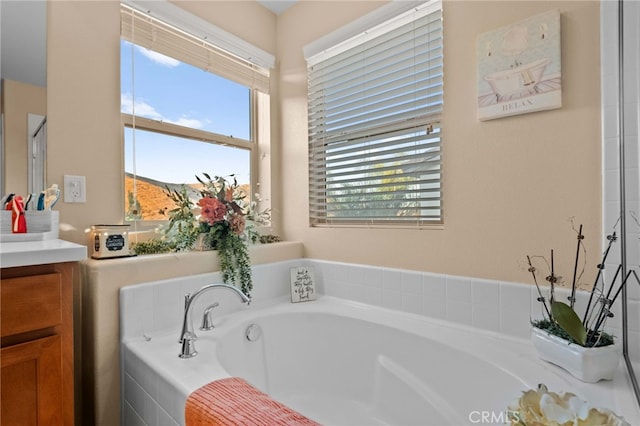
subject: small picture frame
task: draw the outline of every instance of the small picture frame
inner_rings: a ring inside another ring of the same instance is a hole
[[[291,299],[292,303],[296,303],[301,302],[315,300],[316,298],[315,279],[313,267],[301,266],[303,267],[296,267],[290,268]]]

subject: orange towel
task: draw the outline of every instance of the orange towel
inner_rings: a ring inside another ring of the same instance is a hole
[[[201,387],[188,396],[185,408],[185,420],[186,426],[208,425],[218,425],[223,426],[232,425],[243,426],[254,425],[275,426],[310,425],[319,426],[319,424],[278,402],[240,378],[233,377],[217,380]]]

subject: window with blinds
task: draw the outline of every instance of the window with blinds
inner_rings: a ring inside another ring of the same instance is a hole
[[[311,225],[396,225],[419,226],[442,223],[441,158],[441,128],[440,119],[443,103],[443,63],[442,11],[440,2],[429,2],[418,6],[367,31],[307,58],[308,66],[309,184]]]
[[[206,172],[212,176],[232,176],[251,195],[256,184],[255,153],[259,137],[256,127],[264,128],[268,112],[269,68],[245,59],[253,56],[268,67],[274,61],[272,56],[214,27],[168,2],[158,2],[149,5],[155,10],[141,10],[121,4],[121,105],[123,132],[125,185],[125,219],[146,226],[168,219],[167,212],[176,207],[163,192],[164,187],[174,189],[196,183],[196,176]],[[223,45],[240,46],[239,54],[220,48],[211,42],[221,40]],[[165,16],[190,28],[177,27],[157,18]]]
[[[144,48],[154,51],[236,82],[252,89],[256,89],[264,93],[269,93],[269,67],[261,66],[215,46],[212,42],[203,41],[189,33],[124,4],[121,4],[121,37],[126,40]],[[273,59],[255,47],[255,55],[267,56],[266,62],[272,65]],[[174,8],[168,12],[176,13],[180,9]]]

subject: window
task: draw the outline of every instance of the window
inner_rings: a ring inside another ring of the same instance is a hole
[[[127,220],[168,220],[167,211],[174,207],[163,192],[165,186],[176,190],[181,184],[197,184],[195,176],[204,173],[226,177],[233,174],[239,183],[246,186],[246,193],[251,195],[256,173],[252,166],[257,137],[255,127],[258,105],[265,105],[256,98],[269,90],[269,70],[246,61],[136,10],[123,5],[121,11],[122,32],[121,49],[121,108],[123,128],[125,167],[125,216]]]
[[[312,225],[404,225],[417,226],[442,223],[441,186],[441,130],[440,118],[443,103],[442,36],[441,2],[425,3],[355,36],[326,48],[313,47],[305,48],[308,64],[310,221]]]

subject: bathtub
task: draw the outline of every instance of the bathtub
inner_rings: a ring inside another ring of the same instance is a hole
[[[509,404],[517,400],[523,391],[544,383],[552,392],[570,391],[600,407],[606,407],[624,416],[632,424],[640,424],[636,406],[622,364],[614,380],[590,384],[579,382],[561,369],[539,359],[529,341],[471,327],[328,296],[322,296],[316,301],[293,304],[286,297],[241,308],[235,312],[216,317],[216,328],[209,332],[198,331],[197,356],[190,359],[178,359],[178,323],[174,330],[124,342],[122,352],[124,364],[123,387],[124,424],[144,424],[136,420],[146,416],[147,424],[170,425],[184,423],[184,403],[191,392],[213,380],[237,375],[277,400],[320,423],[328,425],[438,425],[505,424]],[[141,413],[139,417],[132,416],[131,412]],[[199,319],[194,317],[196,328]]]

